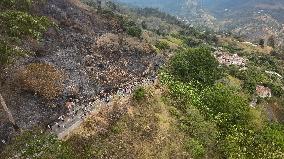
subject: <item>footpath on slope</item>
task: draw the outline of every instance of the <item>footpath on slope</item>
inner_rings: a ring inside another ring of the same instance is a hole
[[[48,125],[48,127],[52,133],[56,135],[59,139],[63,140],[67,138],[71,135],[73,131],[79,127],[89,116],[93,114],[101,108],[104,107],[109,107],[113,105],[113,98],[117,96],[118,97],[120,97],[120,102],[123,102],[128,101],[131,96],[132,92],[137,88],[141,86],[147,86],[155,84],[157,77],[153,77],[152,79],[147,78],[141,82],[133,82],[132,84],[128,84],[127,86],[123,88],[119,88],[114,94],[105,94],[102,90],[102,95],[96,97],[95,101],[91,102],[90,102],[86,105],[76,105],[75,102],[77,101],[71,101],[67,102],[67,107],[69,107],[69,113],[65,116],[63,115],[58,118],[58,122],[53,123],[53,125]]]

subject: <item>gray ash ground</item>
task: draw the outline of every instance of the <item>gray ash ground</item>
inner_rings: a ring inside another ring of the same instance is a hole
[[[65,104],[70,97],[78,99],[78,105],[85,105],[94,99],[101,90],[113,90],[130,82],[136,81],[140,81],[144,78],[155,75],[155,71],[163,62],[163,58],[158,56],[154,52],[146,53],[129,47],[131,46],[124,45],[115,52],[111,52],[101,49],[95,49],[96,45],[96,39],[106,33],[112,33],[119,34],[117,26],[111,23],[106,19],[101,17],[89,8],[83,6],[76,1],[62,0],[48,0],[47,4],[38,9],[38,13],[49,17],[58,24],[58,29],[51,29],[45,34],[40,46],[33,47],[29,42],[23,44],[25,48],[36,53],[34,56],[24,57],[20,59],[15,63],[7,68],[1,78],[3,79],[0,90],[19,127],[24,130],[40,126],[47,129],[47,125],[56,122],[60,116],[64,115],[68,112]],[[23,91],[15,82],[14,75],[18,69],[25,67],[27,64],[35,62],[48,63],[63,71],[65,78],[63,95],[51,101],[46,100],[32,92]],[[0,129],[0,141],[5,140],[5,143],[0,142],[0,147],[4,145],[8,142],[10,137],[15,134],[9,122],[1,122]],[[120,72],[124,72],[124,76],[114,75]]]

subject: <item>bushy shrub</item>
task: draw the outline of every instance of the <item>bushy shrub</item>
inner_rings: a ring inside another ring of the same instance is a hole
[[[242,127],[236,127],[224,140],[220,142],[221,148],[227,158],[240,158],[263,159],[279,159],[284,157],[284,139],[283,126],[279,125],[270,125],[259,131],[255,131],[251,129],[247,129]]]
[[[53,99],[57,97],[62,93],[63,89],[63,76],[62,72],[58,70],[53,66],[48,64],[40,63],[32,63],[27,66],[19,71],[19,73],[17,74],[19,82],[21,88],[28,91],[33,91],[31,92],[37,93],[47,99]]]
[[[52,25],[49,20],[45,17],[39,17],[33,16],[25,12],[17,11],[7,11],[0,13],[0,30],[2,33],[11,37],[16,37],[20,38],[26,36],[30,36],[34,38],[40,38],[43,32],[47,30],[47,28],[51,26]]]
[[[138,26],[137,25],[134,21],[131,21],[127,19],[122,19],[121,21],[123,29],[125,30],[127,34],[131,36],[140,38],[142,35],[142,29]]]
[[[17,49],[13,47],[15,46],[9,45],[5,40],[4,42],[1,38],[0,41],[0,65],[4,65],[9,63],[11,62],[13,57],[16,56],[25,54],[25,52],[19,48]]]
[[[162,41],[158,41],[155,45],[155,47],[161,50],[165,50],[170,48],[169,44],[165,41],[161,40]]]
[[[248,103],[245,98],[242,97],[237,94],[237,92],[234,92],[224,86],[220,84],[216,85],[216,86],[203,90],[201,99],[202,103],[202,105],[201,106],[197,106],[200,110],[207,118],[207,120],[215,121],[221,131],[228,132],[230,128],[235,126],[238,125],[243,125],[247,124],[249,118],[248,114],[249,110]]]
[[[22,50],[18,47],[19,43],[23,38],[30,37],[38,39],[42,36],[42,33],[46,31],[49,27],[53,25],[49,20],[45,17],[34,16],[24,11],[19,11],[22,5],[25,9],[24,4],[28,6],[33,2],[30,0],[4,0],[0,2],[0,31],[1,36],[0,45],[0,65],[4,65],[8,63],[15,57],[21,54],[25,54],[26,52]],[[5,8],[1,10],[1,7]],[[20,6],[20,8],[17,7]]]
[[[202,40],[192,37],[188,36],[188,37],[183,38],[184,43],[188,46],[191,47],[195,47],[201,45],[203,43]]]
[[[205,154],[205,149],[201,143],[197,140],[193,139],[190,139],[190,140],[186,142],[186,147],[187,151],[189,151],[191,155],[192,155],[194,159],[202,158]]]
[[[220,69],[218,69],[219,64],[218,63],[211,53],[209,49],[201,47],[201,48],[194,49],[190,49],[186,51],[183,51],[179,53],[171,60],[170,65],[170,70],[173,75],[177,77],[184,82],[196,81],[201,83],[205,85],[211,85],[217,80],[221,77]]]
[[[142,34],[142,29],[138,27],[134,26],[132,27],[127,28],[127,30],[126,30],[128,35],[135,37],[136,37],[140,38]]]
[[[139,102],[143,101],[146,97],[146,90],[142,87],[140,87],[136,89],[133,94],[133,99],[138,102]]]
[[[32,0],[1,0],[0,3],[0,10],[14,9],[15,10],[25,10],[29,9],[32,4]]]

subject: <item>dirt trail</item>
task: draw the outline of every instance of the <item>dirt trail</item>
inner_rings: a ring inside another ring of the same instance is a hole
[[[112,94],[111,97],[108,102],[103,99],[97,99],[93,102],[91,102],[86,106],[84,106],[80,105],[73,109],[74,110],[65,117],[61,116],[59,120],[62,120],[58,122],[56,122],[53,126],[49,126],[51,127],[51,132],[55,134],[59,139],[64,140],[68,139],[72,133],[74,131],[79,128],[84,121],[86,119],[93,114],[97,112],[100,108],[105,107],[103,108],[111,107],[114,103],[113,99],[116,97],[119,97],[121,103],[122,102],[128,101],[131,96],[131,94],[137,87],[142,86],[147,86],[155,84],[157,78],[155,78],[155,80],[146,79],[139,83],[140,82],[133,82],[137,84],[138,85],[132,84],[131,83],[132,87],[127,90],[124,88],[121,89],[127,91],[120,92],[119,90],[116,94]]]

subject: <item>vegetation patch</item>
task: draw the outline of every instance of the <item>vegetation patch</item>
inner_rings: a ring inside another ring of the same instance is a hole
[[[194,70],[196,65],[190,63],[199,63],[193,55],[191,57],[197,61],[191,61],[191,58],[183,58],[179,53],[171,60],[172,68],[162,71],[160,75],[161,82],[168,88],[168,102],[175,107],[171,112],[178,118],[180,129],[188,134],[190,138],[186,140],[189,141],[185,146],[189,152],[196,158],[204,157],[207,158],[283,158],[284,142],[283,125],[274,123],[272,124],[267,122],[261,109],[250,108],[248,102],[248,96],[237,91],[226,84],[204,84],[204,80],[200,80],[200,73],[196,73],[185,69],[177,74],[173,68],[188,68],[186,66]],[[251,74],[247,74],[241,77],[253,77],[263,81],[262,73],[258,73],[254,70]],[[207,62],[197,67],[202,69],[203,65],[211,66],[211,62]],[[251,82],[257,83],[260,81],[248,80],[244,80],[244,84]],[[201,49],[197,56],[203,57],[202,53],[207,51]],[[196,78],[202,85],[202,87],[195,84]],[[207,79],[212,77],[201,74],[203,78]],[[278,138],[274,138],[277,133]],[[175,61],[178,57],[178,62]],[[199,71],[203,73],[206,71]],[[205,61],[205,58],[201,58]]]
[[[170,114],[166,106],[164,105],[158,92],[147,91],[146,96],[151,97],[144,99],[142,103],[132,102],[128,103],[128,111],[109,126],[104,133],[94,134],[87,137],[82,137],[82,133],[78,132],[78,134],[68,140],[69,144],[74,145],[74,150],[79,158],[141,158],[145,159],[154,158],[188,158],[190,157],[183,146],[184,138],[184,134],[178,131],[179,130],[175,127],[176,121]],[[95,124],[93,128],[89,129],[84,126],[83,130],[92,132],[101,128],[100,124]],[[112,117],[107,115],[107,118]],[[90,120],[94,119],[93,116]]]
[[[185,51],[182,51],[179,53],[171,60],[170,65],[170,71],[177,77],[181,80],[185,82],[196,81],[194,82],[199,82],[203,84],[208,85],[212,84],[221,77],[221,73],[219,69],[218,68],[219,64],[218,63],[211,53],[210,49],[204,48],[199,48],[195,49],[189,49]]]
[[[17,78],[19,80],[20,88],[25,89],[23,90],[31,91],[35,93],[37,93],[47,99],[53,99],[59,96],[62,92],[64,87],[63,84],[63,76],[62,72],[57,69],[53,66],[48,64],[40,63],[33,63],[28,65],[24,68],[18,71]]]
[[[44,159],[48,159],[46,158],[53,159],[59,158],[62,159],[68,159],[72,158],[72,152],[69,146],[61,141],[57,140],[55,136],[50,134],[41,132],[38,130],[34,130],[32,131],[28,131],[24,132],[16,137],[11,143],[10,145],[6,147],[5,151],[1,154],[1,158],[23,158]]]
[[[163,40],[158,41],[155,45],[155,47],[159,49],[160,50],[165,50],[170,48],[170,46],[167,41]]]
[[[141,102],[146,99],[146,90],[142,87],[140,87],[136,89],[133,94],[133,99],[138,102]]]
[[[0,34],[1,38],[0,43],[0,65],[4,65],[10,63],[13,58],[27,53],[20,48],[20,44],[21,40],[27,37],[31,37],[36,39],[40,39],[43,33],[50,27],[54,25],[45,17],[38,16],[32,15],[28,12],[29,8],[32,4],[32,0],[4,0],[0,2]]]

